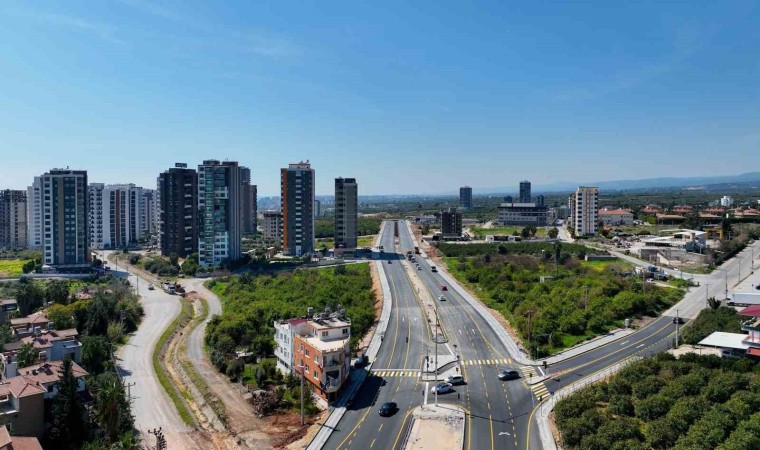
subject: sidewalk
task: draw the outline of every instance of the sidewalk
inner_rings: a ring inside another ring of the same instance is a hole
[[[427,405],[423,408],[419,406],[413,410],[410,431],[401,445],[401,449],[418,450],[459,450],[464,448],[464,442],[466,423],[465,419],[466,415],[465,411],[457,406],[447,404],[437,406]]]

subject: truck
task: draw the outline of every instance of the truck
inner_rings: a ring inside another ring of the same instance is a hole
[[[163,285],[163,289],[166,293],[171,294],[175,294],[176,291],[175,286],[174,284],[170,283],[164,283]]]
[[[760,305],[760,293],[739,293],[737,292],[728,298],[726,302],[728,306],[747,306]]]

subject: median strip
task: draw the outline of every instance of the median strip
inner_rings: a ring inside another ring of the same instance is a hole
[[[194,427],[196,423],[186,403],[178,389],[172,384],[166,368],[160,363],[168,346],[169,341],[173,334],[190,320],[192,313],[192,306],[185,301],[181,301],[182,309],[178,315],[164,331],[156,343],[152,357],[153,367],[159,382],[175,406],[181,419],[188,425]]]

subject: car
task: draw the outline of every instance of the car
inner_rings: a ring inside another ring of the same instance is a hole
[[[519,379],[520,377],[518,372],[513,370],[503,370],[499,372],[498,376],[499,380],[510,380]]]
[[[388,260],[388,264],[392,264],[392,261],[390,260]]]
[[[446,291],[448,290],[446,285],[442,285],[440,286],[442,291]]]
[[[442,295],[441,294],[438,298],[439,301],[446,301],[446,298]]]
[[[394,402],[387,402],[383,404],[379,410],[379,415],[385,417],[391,416],[397,412],[398,410],[397,404]]]
[[[366,366],[369,362],[369,358],[365,355],[360,355],[356,360],[354,364],[354,367],[358,367],[357,368]]]
[[[755,287],[757,289],[755,290],[760,290],[760,284],[759,284]]]
[[[675,323],[681,324],[683,324],[685,323],[683,318],[681,317],[677,317],[679,318],[673,318],[672,321],[675,325]]]
[[[431,266],[431,271],[433,272],[437,272],[437,270],[436,266]]]
[[[148,289],[150,290],[154,290],[155,288],[155,287],[152,283],[148,285]]]
[[[465,384],[464,377],[460,375],[451,375],[446,378],[446,382],[452,385],[461,385]]]
[[[436,386],[435,386],[431,389],[431,393],[445,394],[446,393],[452,392],[454,391],[453,387],[451,383],[441,383]]]
[[[417,270],[421,270],[421,266],[419,265],[417,265],[416,268]]]

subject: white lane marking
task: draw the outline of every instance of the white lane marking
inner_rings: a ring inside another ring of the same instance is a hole
[[[636,347],[636,348],[640,348],[644,346],[645,344],[643,343],[637,346]]]
[[[628,340],[625,341],[619,344],[621,345],[621,346],[626,344],[630,341]]]
[[[504,435],[511,436],[511,434],[507,432],[500,432],[499,435],[500,436]]]
[[[460,329],[458,330],[460,335],[462,334],[462,330]]]

